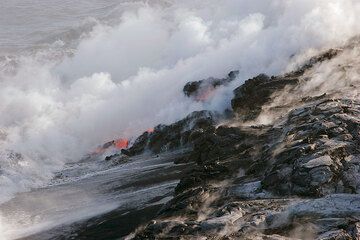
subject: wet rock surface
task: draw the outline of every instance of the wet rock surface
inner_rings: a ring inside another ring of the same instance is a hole
[[[158,128],[157,133],[147,139],[146,148],[155,153],[183,146],[189,146],[189,152],[174,163],[194,162],[176,187],[174,197],[164,205],[152,221],[139,227],[128,239],[359,239],[360,209],[360,153],[359,143],[360,103],[357,99],[340,94],[346,88],[333,91],[307,94],[298,94],[307,83],[314,68],[337,57],[343,50],[330,50],[309,60],[297,70],[284,75],[271,77],[263,74],[249,80],[234,90],[234,97],[231,102],[235,116],[225,120],[221,118],[199,118],[204,123],[199,127],[193,127],[186,131],[181,130],[190,120],[194,122],[194,118],[189,117],[173,125]],[[189,96],[196,91],[197,84],[189,83],[183,90]],[[260,123],[264,115],[272,113],[271,120],[265,124]],[[295,94],[288,102],[277,101],[284,95]],[[349,85],[346,90],[357,88],[353,85]]]
[[[127,221],[125,216],[112,212],[81,225],[73,234],[87,240],[94,236],[98,239],[117,239],[132,231],[125,239],[147,240],[152,239],[280,239],[360,239],[360,99],[357,93],[359,78],[350,81],[347,77],[350,63],[342,63],[343,49],[332,49],[310,59],[294,70],[280,76],[269,76],[262,74],[246,81],[234,89],[234,95],[231,101],[232,110],[224,114],[208,111],[194,112],[181,120],[169,125],[158,125],[151,131],[146,131],[127,147],[103,158],[110,164],[132,163],[133,159],[141,155],[153,158],[168,154],[169,160],[175,164],[172,172],[164,171],[131,184],[139,187],[173,179],[180,179],[171,195],[162,196],[163,202],[143,209],[130,210],[131,221]],[[232,72],[224,79],[210,79],[188,83],[183,90],[185,95],[199,101],[216,88],[236,80],[238,72]],[[127,225],[125,229],[116,229],[117,220]],[[347,46],[347,52],[353,54],[354,46]],[[319,75],[330,79],[326,81],[319,81]],[[337,81],[329,81],[334,73]],[[173,150],[182,153],[174,155]],[[122,188],[130,187],[123,183]],[[332,68],[338,68],[333,73]]]

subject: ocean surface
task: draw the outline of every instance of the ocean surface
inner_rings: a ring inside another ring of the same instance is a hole
[[[121,4],[131,1],[121,0],[80,0],[76,1],[66,0],[49,0],[45,1],[39,0],[2,0],[0,3],[0,54],[18,53],[25,50],[32,50],[47,47],[57,41],[61,41],[67,44],[77,40],[85,31],[90,31],[97,21],[111,23],[115,23],[119,18],[121,10]]]
[[[0,143],[2,150],[0,165],[3,170],[9,169],[9,178],[0,176],[0,220],[0,239],[4,240],[20,238],[48,230],[52,228],[77,222],[117,209],[126,213],[125,209],[133,209],[146,206],[147,202],[158,196],[168,197],[177,182],[176,178],[167,180],[158,185],[136,186],[136,182],[159,170],[171,166],[168,159],[146,157],[119,166],[104,162],[102,157],[98,157],[85,161],[75,158],[70,161],[75,163],[62,164],[58,171],[53,171],[53,176],[39,184],[32,182],[29,187],[17,189],[17,186],[25,184],[21,176],[14,173],[11,169],[13,163],[8,154],[4,143]],[[116,0],[81,0],[77,1],[63,0],[1,0],[0,8],[0,83],[8,86],[9,76],[13,77],[22,68],[21,59],[44,61],[58,63],[75,51],[83,36],[87,34],[97,25],[113,26],[119,23],[122,12],[134,6],[136,1]],[[51,239],[59,235],[66,238],[70,236],[72,230],[67,227],[67,232],[58,229],[56,233],[46,233],[45,239]],[[4,129],[17,121],[15,117],[6,124],[3,120],[0,130]],[[21,81],[32,82],[35,76],[30,73]],[[40,104],[37,99],[33,104]],[[39,235],[31,239],[39,239]],[[1,141],[7,141],[5,136]],[[6,105],[3,101],[2,108]],[[38,157],[33,158],[37,161]]]
[[[165,179],[156,185],[139,186],[134,183],[148,174],[160,174],[164,168],[177,172],[177,168],[171,163],[171,156],[157,158],[153,156],[142,156],[130,163],[115,165],[103,162],[105,155],[83,162],[84,157],[93,152],[99,145],[115,139],[127,138],[131,144],[139,134],[159,124],[167,124],[183,118],[191,112],[202,109],[221,111],[228,109],[233,89],[249,78],[262,73],[274,75],[293,69],[304,60],[324,49],[341,45],[360,32],[360,24],[357,20],[360,4],[358,0],[305,0],[237,0],[93,0],[0,0],[0,239],[8,240],[26,236],[96,216],[115,209],[127,209],[130,202],[134,207],[147,205],[143,201],[162,196],[167,200],[179,178]],[[229,86],[217,89],[212,98],[199,102],[186,98],[182,92],[183,86],[188,82],[213,77],[223,77],[232,70],[239,70],[239,77]],[[134,190],[128,180],[137,186]],[[122,189],[124,185],[131,188]]]

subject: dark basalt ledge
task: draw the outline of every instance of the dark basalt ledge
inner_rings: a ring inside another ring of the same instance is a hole
[[[185,118],[177,122],[170,125],[159,125],[155,127],[153,133],[145,132],[135,140],[134,144],[130,148],[122,150],[123,155],[132,156],[144,153],[145,152],[150,152],[154,154],[158,154],[162,152],[170,151],[181,148],[191,147],[193,142],[205,132],[209,131],[213,131],[215,123],[222,117],[219,114],[207,111],[199,111],[192,113]]]
[[[289,103],[274,106],[270,105],[274,98],[285,91],[292,94],[308,80],[304,76],[319,64],[337,57],[343,50],[330,50],[311,59],[297,70],[281,76],[269,77],[263,74],[248,80],[242,85],[234,90],[234,97],[231,102],[234,114],[230,117],[206,111],[196,112],[173,124],[157,126],[153,133],[145,133],[138,138],[132,147],[122,151],[125,155],[132,156],[148,152],[155,154],[181,148],[190,149],[180,158],[175,160],[175,164],[194,163],[186,171],[176,188],[174,197],[161,208],[156,218],[138,228],[128,239],[360,239],[360,101],[328,93],[323,93],[295,98]],[[255,124],[257,118],[265,109],[278,113],[277,120],[268,125]],[[185,87],[190,94],[193,82]]]
[[[260,113],[263,106],[271,101],[271,96],[276,92],[283,90],[287,86],[295,86],[299,84],[300,79],[306,71],[310,69],[317,64],[337,56],[342,51],[338,49],[331,49],[318,56],[313,57],[297,70],[283,75],[284,76],[274,76],[270,77],[264,74],[261,74],[252,79],[245,81],[245,83],[234,90],[234,97],[231,102],[232,108],[242,120],[246,121],[255,119]]]
[[[217,78],[210,78],[198,81],[190,82],[189,82],[185,85],[183,89],[183,93],[188,97],[196,98],[200,96],[203,92],[208,90],[209,89],[213,89],[217,88],[221,86],[225,86],[227,85],[234,80],[235,80],[239,73],[239,71],[232,71],[230,72],[229,72],[226,78],[219,79]]]

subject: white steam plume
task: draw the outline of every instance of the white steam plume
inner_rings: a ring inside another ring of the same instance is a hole
[[[42,61],[34,57],[19,57],[16,72],[10,74],[4,71],[0,72],[0,121],[1,135],[0,150],[1,154],[0,201],[6,200],[13,193],[41,185],[49,179],[54,171],[60,169],[67,161],[75,161],[98,144],[122,136],[133,136],[158,123],[169,123],[197,109],[223,109],[228,106],[232,88],[248,78],[263,72],[274,75],[285,69],[292,55],[306,51],[310,48],[319,49],[341,44],[359,32],[360,24],[356,19],[360,11],[360,3],[355,0],[275,0],[271,1],[255,0],[224,0],[220,2],[213,0],[176,0],[161,4],[141,4],[123,14],[118,25],[111,27],[99,24],[80,43],[74,56],[66,58],[59,64]],[[184,97],[181,91],[186,82],[213,76],[222,78],[228,71],[240,69],[239,78],[231,87],[220,89],[215,98],[206,103],[195,103]],[[10,152],[22,153],[22,160],[11,156]]]

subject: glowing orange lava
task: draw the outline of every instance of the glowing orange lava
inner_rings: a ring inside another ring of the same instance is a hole
[[[121,139],[114,140],[106,143],[102,146],[97,147],[94,152],[90,153],[93,154],[102,154],[108,149],[112,147],[114,147],[117,149],[122,150],[120,149],[125,149],[129,147],[129,140],[125,138],[119,138]],[[154,132],[154,128],[150,128],[145,131],[148,133],[152,133]]]
[[[128,139],[119,139],[114,141],[114,146],[118,149],[124,149],[128,147],[129,143]]]
[[[195,98],[196,101],[200,101],[202,102],[206,101],[215,95],[215,88],[211,86],[208,87],[200,92],[200,94],[198,94]]]

